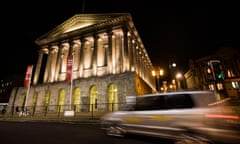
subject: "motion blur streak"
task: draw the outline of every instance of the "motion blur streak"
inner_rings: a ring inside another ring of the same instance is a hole
[[[240,117],[238,116],[231,115],[227,115],[213,114],[209,114],[205,115],[205,117],[210,118],[221,118],[234,119],[240,119]]]

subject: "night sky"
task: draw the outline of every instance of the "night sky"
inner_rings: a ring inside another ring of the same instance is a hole
[[[45,0],[23,1],[16,0],[14,1],[7,1],[1,4],[1,25],[2,29],[1,34],[1,74],[16,73],[20,74],[25,73],[27,65],[36,64],[38,56],[38,47],[34,41],[41,36],[76,14],[85,13],[111,13],[124,12],[131,14],[136,28],[139,34],[153,64],[157,66],[167,66],[169,61],[175,61],[179,67],[185,72],[188,67],[188,59],[195,59],[212,54],[219,48],[225,46],[239,49],[240,31],[240,22],[239,18],[240,10],[237,2],[225,1],[226,2],[218,1],[211,2],[207,1],[189,2],[178,1],[138,0],[84,0],[61,0],[57,1]]]

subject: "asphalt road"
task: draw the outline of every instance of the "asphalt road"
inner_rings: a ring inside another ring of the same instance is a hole
[[[75,123],[63,122],[65,123],[57,122],[12,122],[0,121],[0,131],[1,129],[0,142],[2,144],[171,144],[171,141],[165,140],[150,137],[138,136],[129,136],[125,138],[117,138],[106,136],[104,132],[100,128],[99,124],[95,123],[94,124],[88,123]]]

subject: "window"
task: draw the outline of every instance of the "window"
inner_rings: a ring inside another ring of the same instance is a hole
[[[186,108],[190,108],[194,107],[194,103],[190,96],[191,95],[185,94],[178,94],[174,95],[168,95],[166,98],[166,102],[168,110],[169,109],[177,109]]]
[[[148,96],[146,97],[138,97],[136,102],[135,109],[136,110],[158,110],[165,109],[165,105],[164,96]]]

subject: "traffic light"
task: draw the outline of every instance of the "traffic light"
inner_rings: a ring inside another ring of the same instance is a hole
[[[223,80],[224,78],[224,76],[222,66],[220,62],[213,62],[212,64],[215,77],[215,80]]]
[[[217,75],[218,80],[219,79],[223,79],[224,75],[223,77],[223,73],[221,73]]]
[[[207,81],[213,81],[214,79],[213,72],[210,66],[206,66],[208,67],[205,67],[205,76]]]

